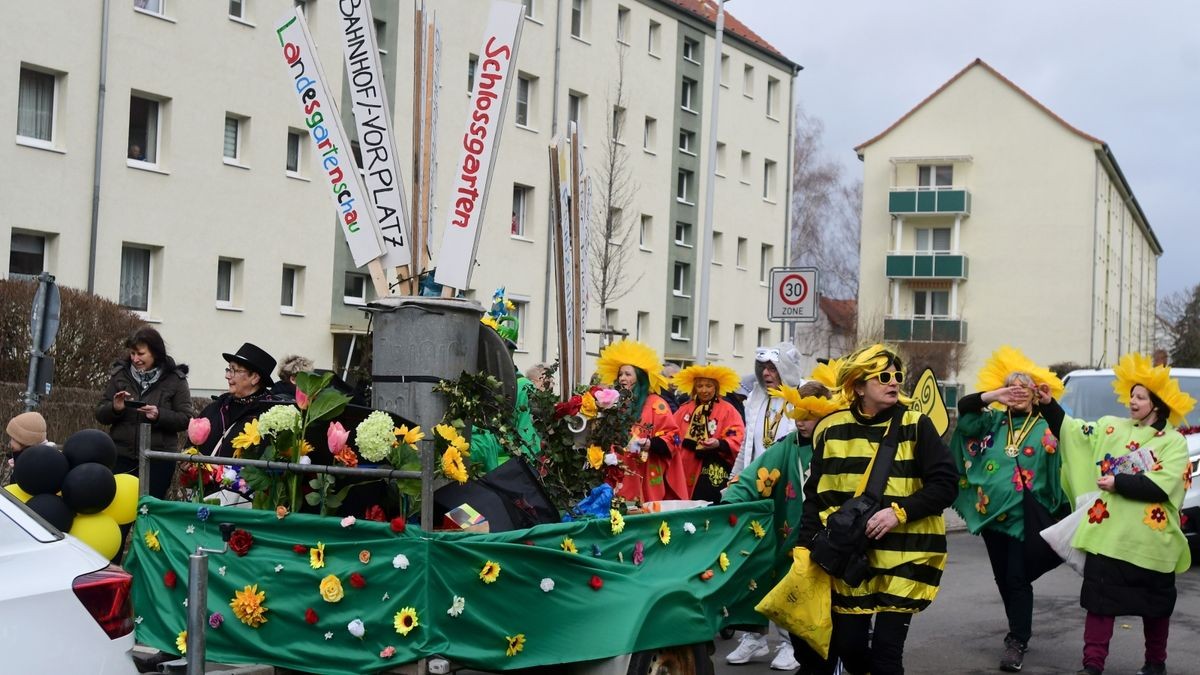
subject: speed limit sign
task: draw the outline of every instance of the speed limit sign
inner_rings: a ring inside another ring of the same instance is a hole
[[[817,318],[816,314],[818,291],[818,272],[816,268],[777,267],[771,269],[770,300],[769,320],[781,322],[815,322]]]

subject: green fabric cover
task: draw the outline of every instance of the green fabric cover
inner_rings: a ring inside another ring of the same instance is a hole
[[[517,381],[513,420],[520,446],[527,457],[532,461],[542,453],[541,440],[533,420],[529,406],[529,390],[533,385],[532,381],[522,376]],[[494,433],[488,430],[472,427],[470,452],[472,461],[483,464],[485,474],[491,471],[511,458],[503,450]]]
[[[773,529],[771,501],[625,517],[625,531],[615,536],[607,519],[543,525],[526,530],[492,534],[426,533],[413,526],[396,535],[388,524],[362,520],[343,528],[337,518],[294,513],[281,519],[269,511],[215,507],[205,522],[197,518],[198,505],[142,497],[126,568],[133,574],[137,640],[174,654],[176,635],[186,627],[187,557],[198,546],[221,548],[218,523],[229,522],[253,535],[254,544],[244,557],[231,552],[209,557],[208,613],[221,612],[224,622],[206,633],[209,660],[262,663],[331,675],[368,673],[436,654],[475,668],[502,670],[602,658],[653,648],[707,641],[725,624],[763,624],[753,608],[768,589],[775,543],[772,537],[755,538],[750,523],[756,520],[768,533]],[[256,630],[238,621],[229,605],[236,591],[252,583],[266,593],[267,622]],[[337,603],[324,602],[318,591],[319,581],[329,573],[340,577],[346,597]],[[393,615],[409,605],[417,610],[419,626],[405,638],[394,631]],[[325,544],[325,568],[310,569],[308,552],[296,553],[293,546],[314,547],[319,540]],[[490,585],[482,582],[478,573],[488,560],[501,564],[500,577]],[[528,638],[522,653],[506,657],[507,638],[520,632]],[[465,610],[456,618],[446,614],[455,595],[465,597]],[[367,628],[362,640],[351,636],[346,624],[359,618]],[[162,550],[150,551],[143,535],[155,530]],[[670,525],[670,543],[661,545],[657,532],[664,521]],[[406,571],[393,566],[393,557],[402,553],[411,561]],[[170,590],[162,580],[169,569],[179,575],[176,587]],[[366,588],[355,589],[348,580],[355,571],[366,579]],[[644,563],[633,564],[635,542],[644,544]],[[571,536],[579,553],[564,552],[561,542]],[[729,557],[730,567],[722,573],[717,560],[722,551]],[[554,579],[555,589],[545,593],[539,586],[543,578]],[[305,622],[306,607],[319,615],[315,626]],[[391,660],[378,656],[389,644],[397,650]],[[594,574],[604,582],[598,591],[588,585]],[[362,550],[372,553],[368,565],[358,560]],[[714,576],[705,582],[700,575],[711,568]],[[685,522],[694,524],[695,534],[685,532]]]

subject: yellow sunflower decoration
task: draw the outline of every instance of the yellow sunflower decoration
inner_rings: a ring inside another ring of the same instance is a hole
[[[740,378],[735,370],[726,366],[708,364],[710,365],[693,365],[685,368],[675,375],[673,382],[677,389],[685,393],[689,396],[694,396],[693,392],[696,379],[709,379],[717,382],[717,397],[723,396],[739,388],[740,384]]]
[[[602,350],[596,364],[596,370],[604,384],[610,385],[615,384],[620,366],[631,365],[645,372],[648,376],[650,392],[656,393],[667,387],[669,381],[661,374],[662,366],[654,350],[643,343],[631,340],[623,340],[609,345]]]
[[[795,421],[818,420],[839,409],[839,405],[831,399],[813,396],[802,397],[796,388],[785,384],[767,391],[772,396],[781,398],[787,403],[786,414]]]
[[[1018,349],[1005,345],[995,351],[980,371],[976,385],[976,391],[985,392],[1004,387],[1006,378],[1013,373],[1024,373],[1030,376],[1037,385],[1048,385],[1052,396],[1057,399],[1061,397],[1064,389],[1063,383],[1052,371],[1036,364]]]
[[[1140,384],[1156,396],[1166,405],[1170,412],[1168,421],[1173,427],[1183,423],[1185,416],[1192,410],[1196,403],[1194,398],[1180,389],[1178,380],[1170,377],[1170,369],[1165,366],[1153,366],[1149,356],[1137,353],[1130,353],[1121,357],[1114,369],[1113,389],[1122,405],[1128,405],[1132,387]]]

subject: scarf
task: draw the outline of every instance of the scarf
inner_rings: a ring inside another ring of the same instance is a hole
[[[159,379],[162,373],[162,368],[157,366],[145,371],[139,371],[130,363],[130,370],[133,380],[139,388],[139,394],[144,393]]]
[[[687,433],[687,437],[695,441],[700,442],[707,440],[708,436],[708,421],[711,415],[715,399],[702,403],[698,403],[694,409],[691,417]]]

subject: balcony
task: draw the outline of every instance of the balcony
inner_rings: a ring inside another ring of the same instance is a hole
[[[968,276],[968,257],[960,253],[942,252],[890,252],[886,258],[886,276],[891,279],[930,279],[965,280]]]
[[[946,317],[884,317],[884,341],[894,342],[966,343],[967,338],[967,323],[963,320]]]
[[[964,188],[945,188],[933,189],[925,187],[893,187],[889,193],[889,214],[901,216],[971,215],[971,193]]]

